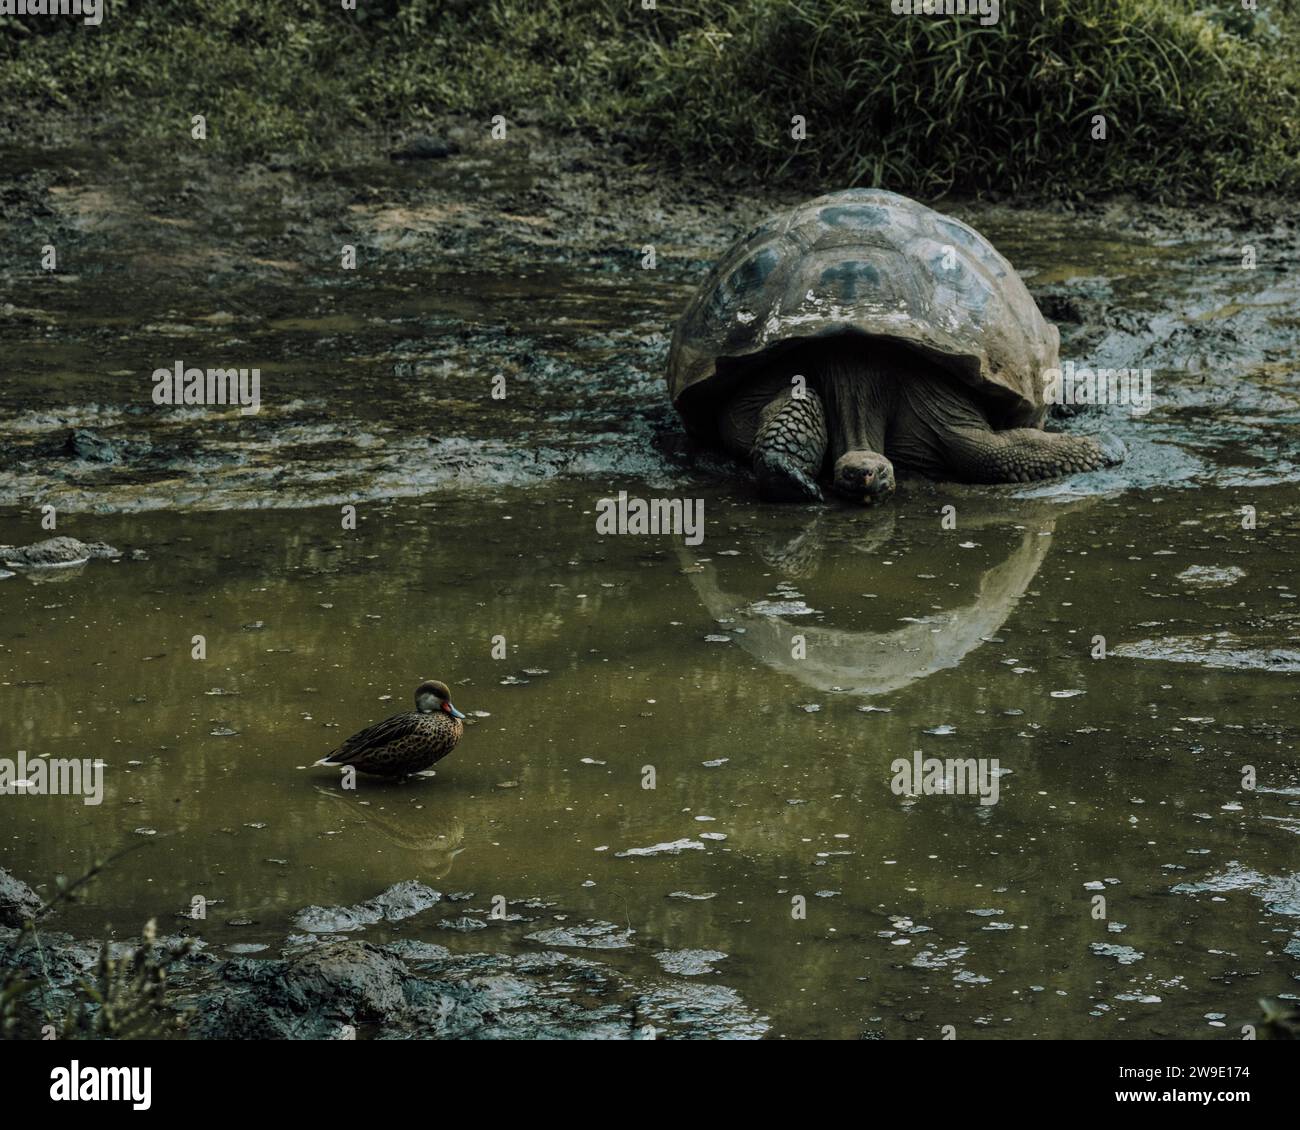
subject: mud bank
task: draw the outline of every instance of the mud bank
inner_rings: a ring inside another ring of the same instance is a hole
[[[293,507],[627,475],[683,484],[729,477],[730,466],[688,451],[661,381],[671,326],[710,262],[758,219],[835,184],[772,192],[742,181],[721,186],[628,165],[621,150],[521,126],[503,143],[485,139],[477,123],[447,120],[428,138],[358,140],[346,162],[324,174],[292,161],[230,167],[185,150],[165,166],[128,153],[112,164],[71,144],[44,149],[0,142],[0,250],[0,345],[13,360],[0,393],[0,506],[29,506],[53,499],[66,511]],[[1062,357],[1097,367],[1151,369],[1155,409],[1140,417],[1095,411],[1062,427],[1114,431],[1130,446],[1129,463],[1067,489],[1285,481],[1297,475],[1300,399],[1290,373],[1300,300],[1293,271],[1300,236],[1286,207],[1245,201],[1191,211],[1118,200],[1038,209],[958,200],[933,202],[977,226],[1013,261],[1063,335]],[[151,373],[177,364],[261,369],[261,410],[153,404]],[[43,269],[46,247],[55,248],[57,268]]]
[[[758,1039],[769,1029],[766,1020],[748,1008],[735,991],[697,976],[714,970],[685,963],[681,967],[698,978],[635,976],[581,953],[602,930],[590,928],[552,941],[580,952],[541,947],[527,954],[454,953],[442,945],[409,937],[377,945],[337,933],[299,933],[286,938],[277,956],[217,956],[200,937],[178,935],[157,939],[158,961],[168,963],[165,1003],[156,1013],[157,1035],[210,1039]],[[41,932],[39,949],[28,934],[0,928],[0,982],[9,974],[35,986],[19,1004],[11,1035],[35,1038],[43,1024],[67,1015],[79,1001],[82,982],[94,982],[103,943],[76,940],[67,934]],[[440,893],[413,881],[395,886],[365,904],[375,920],[403,921],[444,901]],[[310,908],[299,916],[310,924],[359,930],[358,908]],[[41,903],[31,891],[6,875],[0,898]],[[130,959],[139,940],[107,942],[112,957]]]

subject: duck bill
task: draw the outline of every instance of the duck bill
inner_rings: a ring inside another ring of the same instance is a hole
[[[443,704],[443,710],[456,719],[464,719],[465,715],[457,709],[448,701]]]

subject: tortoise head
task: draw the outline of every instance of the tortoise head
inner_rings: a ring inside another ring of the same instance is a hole
[[[446,684],[439,681],[425,681],[417,689],[415,693],[416,710],[421,713],[432,713],[440,710],[457,719],[464,719],[464,715],[454,707],[450,701],[450,692]]]
[[[836,461],[833,474],[833,485],[836,492],[847,499],[867,505],[881,501],[894,491],[895,479],[892,463],[883,455],[867,450],[852,450],[847,452]]]

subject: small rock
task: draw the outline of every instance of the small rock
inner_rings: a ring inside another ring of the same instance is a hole
[[[704,850],[704,844],[696,840],[683,838],[676,841],[661,843],[647,847],[628,849],[622,852],[615,852],[616,858],[641,857],[669,854],[674,855],[679,854],[685,850]]]
[[[114,463],[120,459],[117,448],[108,440],[94,432],[86,429],[74,429],[68,436],[64,450],[73,457],[87,462]]]
[[[7,566],[19,568],[53,568],[83,564],[93,558],[115,559],[121,556],[120,551],[103,543],[84,543],[68,536],[58,536],[26,547],[0,546],[0,562]]]
[[[1122,965],[1128,965],[1133,964],[1143,959],[1144,955],[1131,947],[1108,943],[1092,942],[1089,947],[1091,952],[1097,955],[1113,957]]]
[[[478,919],[464,916],[458,919],[452,920],[445,919],[438,922],[438,928],[460,932],[470,932],[488,928],[486,923]]]
[[[713,964],[727,958],[727,954],[719,951],[686,949],[675,951],[662,951],[655,954],[655,958],[666,972],[686,976],[697,976],[717,972]]]
[[[581,926],[552,928],[526,935],[527,940],[554,947],[592,949],[620,949],[633,947],[630,935],[634,932],[606,922],[596,922]]]
[[[353,931],[381,921],[399,921],[412,916],[439,902],[442,897],[440,893],[414,880],[408,880],[392,886],[373,899],[351,907],[331,907],[310,906],[298,912],[293,921],[297,928],[313,933],[333,933]]]
[[[0,925],[8,927],[20,927],[42,907],[43,901],[31,888],[4,869],[0,867]]]

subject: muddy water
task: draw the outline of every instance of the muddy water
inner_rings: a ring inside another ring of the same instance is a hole
[[[1293,231],[1140,226],[1091,217],[964,210],[1022,269],[1080,361],[1154,366],[1157,407],[1147,416],[1094,411],[1065,426],[1121,434],[1132,458],[1114,471],[1023,491],[907,482],[882,510],[762,507],[726,468],[684,455],[658,384],[671,320],[703,263],[771,200],[694,211],[682,198],[582,227],[593,201],[474,153],[431,172],[363,165],[324,184],[263,171],[234,188],[204,179],[151,181],[133,195],[108,172],[20,183],[67,252],[63,279],[10,267],[4,278],[0,544],[39,540],[38,505],[60,506],[59,532],[145,553],[50,580],[0,578],[0,753],[103,759],[105,799],[0,798],[4,864],[35,883],[135,843],[59,921],[71,932],[133,931],[148,917],[199,932],[216,949],[280,946],[305,905],[351,906],[406,878],[466,897],[362,936],[421,938],[464,951],[540,949],[539,931],[609,922],[632,943],[598,956],[643,974],[695,964],[655,955],[711,950],[704,979],[734,987],[780,1037],[1003,1037],[1230,1036],[1258,1016],[1257,999],[1293,991],[1300,956],[1297,535],[1300,435]],[[333,772],[308,766],[354,729],[402,708],[421,677],[445,678],[471,722],[460,748],[427,780],[342,791]],[[175,361],[262,365],[264,410],[254,417],[152,407],[147,374]],[[705,541],[596,535],[595,501],[618,490],[704,498]],[[899,795],[890,763],[923,755],[998,759],[996,805],[972,795]],[[113,448],[109,462],[75,458],[64,449],[71,427],[89,428]],[[24,210],[4,238],[27,256],[42,233]],[[333,268],[348,236],[372,265],[352,276]],[[181,920],[195,895],[211,900],[202,926]],[[645,242],[664,248],[656,272],[637,269]],[[1259,245],[1260,269],[1241,273],[1241,241]],[[359,504],[359,529],[341,529],[339,504]],[[487,915],[496,895],[509,903],[510,921]],[[489,397],[497,373],[511,391],[504,404]]]

